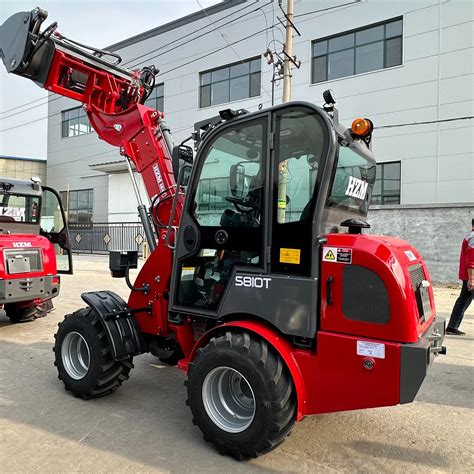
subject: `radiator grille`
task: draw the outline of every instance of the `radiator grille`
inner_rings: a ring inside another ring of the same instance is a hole
[[[43,264],[41,256],[41,249],[31,249],[25,250],[15,249],[13,250],[8,250],[4,251],[7,270],[8,274],[12,274],[30,272],[39,272],[43,270]]]
[[[425,275],[421,264],[417,264],[409,267],[409,271],[412,285],[415,290],[417,289],[423,280],[425,280]]]

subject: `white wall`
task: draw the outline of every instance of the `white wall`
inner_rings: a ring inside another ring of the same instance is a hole
[[[139,222],[137,207],[137,201],[129,174],[125,172],[123,173],[116,173],[108,175],[108,222]],[[140,175],[135,173],[135,176],[143,202],[148,207],[148,201],[144,185]]]
[[[473,2],[466,0],[384,1],[374,0],[297,18],[295,23],[303,36],[295,38],[294,52],[302,62],[302,68],[293,72],[293,99],[322,103],[322,92],[329,87],[336,91],[341,118],[347,125],[357,116],[368,116],[378,126],[443,119],[474,114],[473,52]],[[202,109],[198,107],[199,72],[262,54],[273,39],[282,40],[282,34],[277,28],[250,38],[253,33],[277,22],[278,8],[276,2],[257,11],[220,30],[215,26],[265,4],[261,2],[256,6],[252,5],[242,12],[230,15],[244,6],[240,4],[124,48],[120,51],[125,61],[167,44],[173,43],[160,51],[160,56],[142,64],[155,64],[162,70],[157,80],[164,83],[166,118],[178,143],[189,135],[195,122],[217,114],[219,110],[230,107],[256,111],[260,104],[271,105],[271,68],[262,60],[263,91],[259,97]],[[378,162],[402,160],[402,204],[420,204],[461,202],[474,202],[474,119],[444,123],[379,129],[375,131],[373,145]],[[311,40],[389,19],[403,15],[403,64],[396,67],[312,85],[310,79]],[[81,189],[77,186],[95,187],[97,214],[114,220],[122,214],[116,203],[127,206],[135,199],[127,187],[128,198],[119,200],[113,198],[107,179],[90,170],[87,164],[111,161],[119,154],[92,135],[60,139],[60,114],[49,120],[48,176],[50,182],[61,190],[69,183],[71,189]],[[296,14],[327,8],[340,2],[302,0],[294,2]],[[213,23],[210,34],[166,53],[178,44],[183,36],[206,25]],[[50,103],[50,115],[71,106],[71,101],[60,99]],[[281,85],[276,88],[276,103],[281,102]],[[185,64],[208,53],[208,57]],[[211,52],[224,46],[223,51]],[[229,43],[234,43],[233,48],[226,47]]]

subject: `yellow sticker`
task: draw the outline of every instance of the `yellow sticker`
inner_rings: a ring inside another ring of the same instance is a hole
[[[286,200],[278,200],[278,208],[281,209],[286,209]]]
[[[183,277],[185,275],[193,274],[195,270],[195,267],[183,267],[182,269],[182,273]]]
[[[300,264],[300,257],[301,251],[300,249],[296,249],[280,248],[280,263]]]

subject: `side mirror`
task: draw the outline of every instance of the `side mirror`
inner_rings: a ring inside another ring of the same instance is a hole
[[[176,182],[178,179],[179,171],[181,166],[180,165],[180,160],[190,164],[194,163],[193,162],[193,151],[192,147],[186,145],[177,145],[173,147],[172,154],[172,162],[173,172]],[[187,183],[183,183],[184,187]]]
[[[109,256],[109,268],[111,272],[113,278],[122,278],[126,277],[128,269],[133,269],[137,268],[138,264],[138,251],[110,251]]]
[[[244,166],[240,164],[230,166],[230,173],[229,178],[230,188],[232,196],[241,198],[244,194],[245,180],[245,170]]]

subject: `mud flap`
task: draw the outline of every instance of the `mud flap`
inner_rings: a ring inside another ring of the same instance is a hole
[[[111,291],[83,292],[81,296],[85,303],[96,311],[102,322],[110,344],[114,360],[118,361],[147,352],[145,341],[139,327],[138,322],[125,301],[119,296]]]

